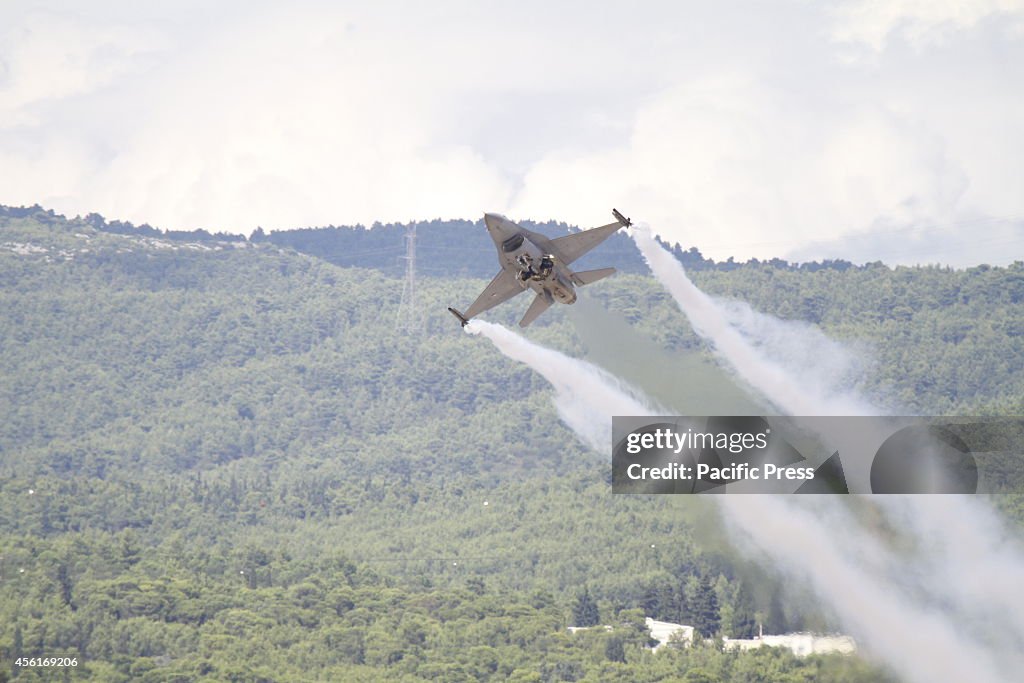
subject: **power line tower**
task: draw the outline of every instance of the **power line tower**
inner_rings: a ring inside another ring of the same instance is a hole
[[[411,334],[418,334],[421,330],[421,322],[416,299],[416,224],[411,222],[407,229],[405,237],[406,249],[406,255],[398,258],[406,260],[406,271],[401,300],[396,319],[395,329],[404,331]]]

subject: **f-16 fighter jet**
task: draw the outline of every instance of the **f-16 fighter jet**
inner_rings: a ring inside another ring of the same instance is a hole
[[[475,316],[506,301],[516,295],[528,290],[534,290],[536,297],[519,323],[520,327],[526,327],[555,302],[572,305],[577,299],[575,287],[593,283],[614,273],[616,268],[574,272],[568,266],[597,246],[620,228],[631,226],[632,221],[613,208],[614,223],[554,239],[525,229],[500,214],[487,213],[484,217],[486,227],[497,249],[501,270],[464,314],[453,308],[447,308],[464,326]]]

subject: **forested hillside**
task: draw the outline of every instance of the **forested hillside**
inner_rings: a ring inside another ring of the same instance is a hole
[[[723,653],[711,646],[651,653],[640,624],[644,616],[696,624],[709,635],[747,636],[759,621],[768,632],[834,628],[831,620],[778,581],[734,556],[718,537],[716,517],[698,500],[610,495],[607,456],[590,452],[556,419],[545,381],[480,340],[463,334],[444,306],[471,302],[495,269],[492,253],[469,252],[483,229],[450,223],[434,257],[423,243],[419,332],[400,331],[395,321],[403,281],[397,277],[404,229],[260,235],[251,241],[206,233],[166,234],[91,217],[70,220],[39,210],[2,210],[0,219],[0,679],[47,680],[49,673],[11,667],[13,653],[78,656],[71,678],[99,680],[623,680],[747,681],[754,670],[771,680],[876,681],[884,674],[853,657],[796,658],[776,651]],[[754,263],[697,269],[694,280],[709,292],[746,301],[761,312],[810,323],[857,349],[869,360],[856,384],[880,403],[922,413],[1024,412],[1024,263],[1002,268],[791,267],[787,264]],[[671,382],[674,371],[721,385],[723,376],[659,285],[636,269],[592,286],[578,306],[553,308],[528,333],[535,340],[612,367],[681,412],[709,402],[698,386]],[[591,255],[597,264],[640,264],[629,241]],[[592,598],[609,630],[567,634]],[[606,346],[617,336],[650,349],[632,361]],[[518,300],[485,316],[511,325],[529,302]],[[739,407],[742,391],[720,387],[722,406]],[[468,251],[444,252],[445,241],[465,244]]]

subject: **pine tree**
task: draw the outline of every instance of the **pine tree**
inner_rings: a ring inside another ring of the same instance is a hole
[[[754,638],[757,634],[757,624],[754,612],[754,608],[749,593],[741,586],[738,592],[733,612],[732,621],[730,629],[732,638],[744,639]]]
[[[669,621],[682,624],[688,623],[688,619],[690,612],[690,607],[687,602],[685,586],[682,583],[671,591],[672,600],[670,617]]]
[[[608,637],[605,643],[605,656],[607,660],[615,662],[625,663],[625,651],[622,637],[615,635]]]
[[[72,601],[72,584],[67,563],[62,562],[58,565],[57,572],[57,580],[60,588],[61,598],[64,604],[74,610],[75,607]]]
[[[588,589],[584,587],[584,591],[577,598],[576,604],[573,610],[573,619],[576,626],[585,627],[594,626],[598,624],[600,620],[598,607],[596,603],[590,595]]]
[[[712,637],[720,630],[720,617],[717,597],[709,577],[705,574],[699,581],[692,610],[695,630],[703,637],[708,638]]]

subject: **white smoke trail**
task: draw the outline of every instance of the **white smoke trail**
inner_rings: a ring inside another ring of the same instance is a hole
[[[957,609],[952,616],[917,604],[900,590],[907,588],[892,580],[891,572],[898,559],[860,529],[840,509],[837,501],[823,501],[813,512],[786,500],[744,496],[718,499],[733,529],[790,572],[806,579],[861,641],[910,681],[1003,681],[1020,663],[1015,655],[1002,658],[1003,670],[998,666],[999,650],[983,647],[957,628],[967,612],[978,613],[980,598],[994,598],[1000,589],[960,588],[957,580],[941,585],[956,570],[968,567],[947,551],[958,542],[953,527],[916,502],[904,500],[891,505],[942,540],[940,544],[946,550],[942,572],[934,572],[923,581],[932,605],[951,596]],[[795,415],[864,415],[874,413],[868,404],[834,392],[820,374],[822,369],[805,360],[822,356],[820,351],[804,347],[800,381],[764,353],[780,335],[804,342],[809,338],[781,321],[768,322],[767,318],[735,306],[731,312],[700,291],[688,278],[680,263],[654,240],[646,228],[634,229],[632,235],[656,277],[666,286],[694,328],[735,372],[778,408]],[[995,571],[1002,580],[1021,576],[1017,564],[1011,556]],[[770,519],[784,520],[778,527],[764,521]],[[835,528],[824,523],[825,518],[832,518]],[[992,613],[992,603],[980,611]]]
[[[784,320],[756,311],[747,302],[711,297],[712,301],[722,315],[762,357],[775,364],[791,377],[798,377],[801,385],[812,400],[825,402],[823,408],[844,412],[832,414],[857,415],[878,415],[878,410],[855,393],[837,389],[852,386],[868,371],[863,358],[854,354],[844,345],[828,337],[817,326],[801,321]]]
[[[465,327],[467,333],[486,336],[505,356],[528,365],[542,375],[556,389],[555,406],[561,419],[591,447],[599,451],[606,451],[610,446],[612,437],[610,417],[614,415],[653,415],[665,413],[638,392],[605,371],[591,364],[534,343],[500,325],[474,320]]]
[[[1014,650],[1001,651],[1014,640],[999,637],[998,644],[986,638],[980,642],[968,628],[963,609],[949,609],[945,597],[958,591],[953,582],[940,586],[948,571],[929,576],[918,558],[901,558],[872,537],[843,510],[836,500],[814,500],[812,508],[777,495],[715,496],[726,517],[728,528],[742,541],[770,559],[771,563],[813,590],[858,641],[905,680],[915,683],[970,681],[996,683],[1012,680],[1022,661]],[[926,574],[923,595],[920,583],[922,574]],[[926,589],[940,587],[938,594]],[[976,578],[960,576],[955,581]]]
[[[998,667],[991,652],[963,635],[954,619],[945,618],[941,613],[922,608],[888,584],[885,577],[863,563],[862,553],[877,550],[877,545],[863,533],[834,523],[791,504],[783,499],[766,495],[744,495],[725,501],[731,527],[788,574],[809,582],[811,588],[828,603],[842,622],[867,649],[881,659],[906,680],[921,683],[972,681],[998,683],[1010,680]]]
[[[905,558],[900,558],[903,573],[912,572],[918,580],[917,588],[924,588],[937,604],[949,603],[956,616],[994,642],[1003,642],[1007,652],[1020,652],[1024,647],[1024,593],[1009,587],[1024,584],[1024,557],[1016,540],[999,517],[979,499],[965,496],[914,496],[879,496],[874,502],[882,508],[895,528],[903,530],[919,546],[913,564],[908,565]],[[726,317],[758,350],[774,360],[791,375],[799,374],[812,399],[817,400],[825,393],[819,387],[849,386],[860,368],[844,347],[826,336],[816,327],[802,322],[784,321],[755,311],[743,302],[713,300]],[[846,405],[852,406],[855,414],[875,414],[875,408],[853,396],[846,396]]]
[[[784,321],[756,312],[742,302],[719,302],[706,295],[691,283],[677,260],[642,229],[633,236],[658,278],[667,286],[700,335],[708,335],[714,347],[732,367],[772,401],[791,412],[800,407],[807,414],[829,413],[853,415],[875,415],[876,409],[856,397],[837,393],[832,387],[848,382],[854,363],[844,348],[808,324]],[[879,503],[900,528],[909,530],[924,545],[913,569],[936,603],[952,602],[956,614],[966,622],[970,614],[976,623],[996,620],[1011,632],[1000,634],[1018,648],[1024,639],[1024,594],[1008,587],[1024,583],[1024,560],[998,518],[977,501],[956,496],[881,497]],[[763,382],[782,372],[788,379],[776,385]],[[794,402],[796,391],[790,378],[799,373],[800,395]]]
[[[836,395],[819,390],[816,395],[811,395],[809,381],[796,381],[785,369],[762,354],[730,323],[723,308],[691,282],[677,259],[657,243],[646,226],[637,226],[632,229],[631,235],[657,279],[667,288],[698,334],[711,343],[716,353],[731,366],[735,373],[775,406],[789,414],[802,416],[823,415],[853,415],[868,414],[866,406],[846,396]]]
[[[1024,560],[1017,542],[1004,523],[994,512],[975,500],[960,496],[939,496],[920,495],[909,497],[883,497],[879,503],[896,525],[914,538],[919,545],[920,580],[935,598],[952,602],[958,613],[993,640],[1000,642],[1011,652],[1024,652],[1024,597],[1018,587],[1024,584]]]
[[[863,644],[912,682],[969,680],[990,683],[1004,680],[986,652],[957,631],[953,623],[924,610],[887,587],[882,569],[892,564],[883,547],[861,531],[836,533],[844,520],[826,519],[783,500],[749,495],[722,500],[733,528],[781,567],[809,582]],[[564,421],[586,444],[603,449],[609,444],[608,416],[615,414],[647,415],[660,413],[642,395],[599,368],[529,341],[499,325],[473,321],[466,331],[488,337],[506,356],[527,364],[545,377],[556,389],[556,403]]]

